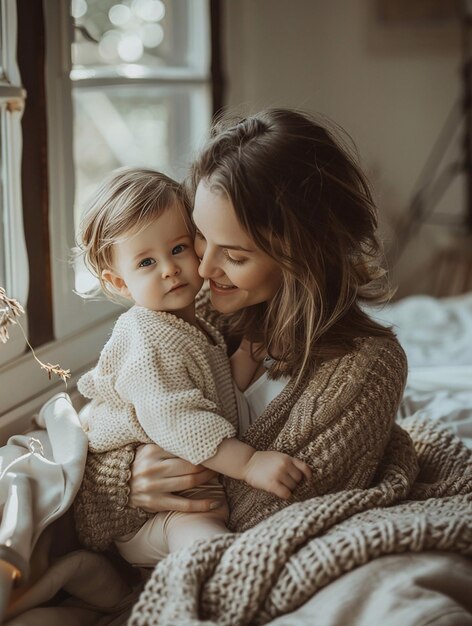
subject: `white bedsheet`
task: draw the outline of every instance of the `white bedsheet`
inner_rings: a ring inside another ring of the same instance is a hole
[[[387,306],[373,315],[378,319],[394,325],[400,341],[406,351],[411,368],[445,366],[472,365],[472,292],[456,297],[438,299],[423,295],[409,297]]]
[[[413,296],[385,307],[380,312],[374,313],[376,318],[393,326],[402,345],[407,353],[409,365],[409,373],[404,396],[398,415],[399,419],[414,415],[433,420],[440,424],[453,430],[465,443],[468,447],[472,448],[472,292],[461,296],[441,299],[437,299],[427,296]]]

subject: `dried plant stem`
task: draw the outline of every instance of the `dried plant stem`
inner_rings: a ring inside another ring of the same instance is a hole
[[[26,343],[31,351],[33,357],[43,370],[47,371],[49,380],[51,380],[52,373],[61,378],[67,387],[67,379],[70,378],[70,370],[65,370],[58,364],[43,363],[37,356],[27,337],[25,332],[21,324],[17,319],[21,314],[25,314],[22,306],[18,301],[7,296],[4,288],[0,286],[0,302],[6,306],[0,310],[0,339],[4,344],[9,339],[8,328],[9,325],[17,324],[20,328]]]
[[[67,379],[70,378],[70,370],[65,370],[61,368],[59,364],[53,365],[49,363],[44,363],[37,357],[35,352],[27,337],[21,324],[17,322],[20,328],[24,338],[31,352],[33,357],[43,370],[47,371],[49,380],[51,380],[51,375],[54,374],[61,378],[67,387]]]

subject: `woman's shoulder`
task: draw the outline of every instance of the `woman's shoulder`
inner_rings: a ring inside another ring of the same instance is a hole
[[[377,372],[381,371],[383,375],[393,375],[402,379],[406,379],[407,369],[407,359],[406,354],[395,335],[391,334],[390,336],[370,336],[354,339],[354,349],[343,357],[341,357],[341,361],[344,361],[352,367],[359,368],[359,373],[362,378],[370,372]]]
[[[406,370],[407,366],[407,359],[406,354],[396,336],[392,334],[389,336],[370,336],[356,339],[354,354],[358,353],[369,361],[375,362],[381,360],[386,363]]]
[[[387,414],[393,418],[398,408],[406,382],[407,374],[407,362],[405,354],[397,339],[392,335],[391,337],[369,336],[356,339],[354,347],[344,355],[321,362],[312,375],[300,385],[297,392],[292,386],[292,391],[287,390],[287,394],[297,398],[297,413],[301,411],[306,416],[313,412],[324,411],[325,415],[340,414],[347,410],[356,412],[358,410],[370,414],[376,411],[383,415]]]
[[[369,336],[356,338],[352,349],[342,356],[325,361],[318,367],[314,374],[308,382],[306,389],[308,393],[315,387],[341,387],[352,386],[360,388],[366,388],[384,383],[403,390],[406,380],[408,367],[405,352],[395,336],[390,336]]]

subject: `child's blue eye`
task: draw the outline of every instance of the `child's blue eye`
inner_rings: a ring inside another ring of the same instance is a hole
[[[183,252],[186,248],[187,247],[183,244],[179,244],[172,249],[172,255],[177,255]]]
[[[139,267],[147,267],[152,265],[155,264],[155,260],[151,258],[145,258],[139,263]]]

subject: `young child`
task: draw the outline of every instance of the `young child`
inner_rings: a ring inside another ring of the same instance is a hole
[[[82,220],[79,247],[86,263],[99,280],[103,291],[111,298],[124,297],[134,305],[119,318],[95,368],[79,379],[78,390],[92,402],[83,426],[89,437],[89,450],[102,452],[139,442],[155,442],[170,453],[287,499],[302,477],[310,478],[310,469],[304,462],[276,451],[258,451],[236,438],[238,418],[230,367],[223,338],[215,328],[195,314],[195,298],[203,282],[198,272],[199,262],[194,250],[192,226],[180,185],[159,172],[142,169],[121,169],[112,173],[99,188]],[[226,532],[227,507],[222,486],[215,480],[189,492],[190,497],[218,497],[223,505],[207,513],[160,512],[146,522],[136,533],[116,538],[115,542],[123,557],[137,565],[150,566],[167,554],[200,538]]]

